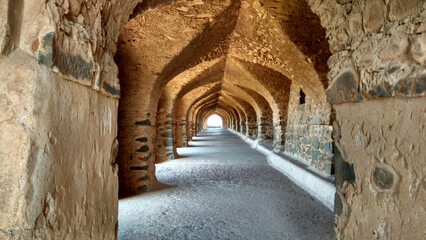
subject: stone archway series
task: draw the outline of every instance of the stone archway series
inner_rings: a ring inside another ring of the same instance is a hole
[[[336,187],[335,206],[335,226],[337,239],[424,239],[424,203],[426,199],[425,101],[426,77],[426,2],[422,0],[327,0],[323,1],[305,0],[274,1],[270,0],[225,1],[213,0],[178,1],[132,0],[127,1],[87,0],[16,1],[0,0],[0,156],[1,160],[0,207],[0,239],[116,239],[118,191],[121,195],[148,192],[155,181],[155,163],[176,157],[176,147],[183,147],[201,129],[207,116],[216,113],[223,119],[224,126],[262,144],[268,144],[277,152],[304,159],[316,171],[329,176],[335,170]]]

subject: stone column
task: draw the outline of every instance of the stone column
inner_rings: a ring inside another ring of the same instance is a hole
[[[248,117],[247,120],[248,118],[248,123],[246,136],[248,136],[252,138],[256,138],[257,133],[256,118],[254,117]]]
[[[118,170],[115,160],[117,153],[117,120],[118,97],[108,97],[91,88],[69,80],[43,66],[31,55],[18,48],[5,58],[0,59],[0,87],[1,91],[0,104],[0,172],[1,179],[0,196],[0,239],[32,239],[36,237],[40,239],[83,239],[88,236],[98,239],[115,239],[118,209]],[[63,57],[67,60],[74,61],[73,56],[65,52]],[[91,224],[82,224],[86,216],[90,216]],[[67,230],[61,230],[65,223]]]
[[[186,129],[187,123],[186,125],[186,120],[182,119],[176,121],[175,127],[176,131],[175,132],[175,138],[176,142],[175,143],[175,147],[186,147],[187,143]]]
[[[120,116],[119,121],[119,152],[117,162],[119,165],[119,171],[120,195],[125,196],[123,195],[149,191],[151,184],[149,180],[153,177],[155,171],[153,168],[154,164],[152,160],[154,127],[151,122],[150,113],[145,112],[129,111],[123,110],[119,112]]]
[[[247,122],[245,122],[241,121],[240,124],[240,133],[244,135],[246,134],[246,130]]]
[[[159,110],[157,117],[157,123],[156,146],[156,162],[162,162],[168,160],[174,159],[173,138],[173,117],[171,113],[166,111]]]
[[[258,119],[257,120],[258,132],[257,136],[257,140],[262,141],[265,139],[265,134],[267,130],[267,125],[266,121],[267,117],[265,116],[263,116]]]
[[[274,143],[273,141],[274,151],[276,152],[283,151],[285,148],[285,137],[286,127],[287,123],[283,116],[280,115],[280,117],[279,121],[274,123]]]

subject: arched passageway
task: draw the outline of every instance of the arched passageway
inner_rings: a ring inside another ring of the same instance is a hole
[[[213,114],[207,118],[206,125],[209,128],[222,128],[223,126],[223,122],[222,118],[218,115],[217,114]]]
[[[334,234],[332,212],[268,164],[265,156],[252,149],[237,136],[226,129],[214,128],[203,129],[189,144],[189,148],[178,148],[178,154],[183,157],[177,160],[165,162],[156,165],[156,175],[160,184],[149,194],[130,197],[120,200],[118,238],[123,240],[144,239],[332,239]]]
[[[425,105],[426,85],[426,0],[323,0],[165,0],[32,0],[0,0],[0,212],[0,239],[115,239],[118,220],[118,197],[137,194],[148,195],[157,183],[155,163],[184,160],[178,150],[187,145],[203,128],[207,117],[216,112],[222,119],[224,128],[237,135],[255,149],[267,155],[268,163],[288,175],[303,188],[330,207],[334,206],[336,239],[422,239],[426,236],[424,206],[426,195]]]

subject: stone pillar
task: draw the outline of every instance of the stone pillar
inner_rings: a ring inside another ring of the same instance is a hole
[[[186,126],[186,129],[187,139],[186,143],[192,139],[192,124],[193,126],[192,122],[188,122]]]
[[[121,108],[119,122],[119,126],[120,126],[118,139],[120,144],[117,162],[119,165],[119,171],[120,195],[123,196],[136,193],[149,191],[151,184],[150,179],[155,178],[154,173],[154,160],[152,159],[153,149],[153,143],[154,127],[151,122],[150,112],[127,111]]]
[[[397,239],[408,237],[412,239],[422,239],[426,220],[425,214],[415,214],[424,207],[426,196],[426,186],[424,180],[426,152],[425,123],[425,97],[411,99],[403,98],[370,100],[357,103],[349,103],[335,104],[337,119],[335,125],[335,134],[336,145],[334,161],[336,168],[336,186],[337,190],[335,200],[336,227],[340,238],[360,239],[369,236],[387,236],[391,233]],[[352,232],[355,227],[370,228],[369,232]],[[368,209],[368,217],[365,222],[359,222],[359,218],[365,218],[366,213],[364,209]],[[403,224],[400,219],[409,219],[410,225]]]
[[[240,133],[244,135],[246,134],[246,130],[247,122],[245,122],[241,121],[240,124]]]
[[[198,134],[202,129],[202,123],[198,121],[197,120],[196,129],[196,134]]]
[[[176,131],[175,132],[175,137],[176,141],[175,144],[175,148],[180,147],[186,147],[187,145],[186,126],[187,126],[186,121],[187,120],[181,119],[176,121],[175,127]]]
[[[1,198],[0,209],[0,239],[84,239],[91,235],[94,239],[115,239],[118,209],[118,179],[115,158],[117,154],[117,115],[118,101],[117,97],[108,97],[90,88],[69,80],[41,65],[34,57],[19,49],[15,49],[7,58],[0,59],[0,89],[4,89],[0,95],[0,172],[1,180],[0,194]],[[90,224],[86,224],[87,217],[90,216]],[[65,58],[73,58],[65,53]]]
[[[173,117],[171,113],[163,110],[159,110],[157,117],[157,123],[156,146],[156,162],[162,162],[168,160],[174,159],[174,155],[173,128]]]
[[[196,127],[196,123],[192,122],[191,123],[191,139],[192,141],[192,137],[196,136],[197,133],[196,130],[197,132]]]
[[[422,35],[409,36],[406,31],[398,32],[405,27],[400,26],[395,30],[397,34],[391,39],[374,39],[364,38],[368,44],[361,43],[355,52],[359,58],[342,54],[343,59],[356,59],[353,63],[356,67],[342,68],[347,62],[337,62],[332,70],[337,71],[330,75],[333,79],[327,91],[327,101],[332,103],[336,113],[336,119],[334,125],[335,151],[334,160],[336,168],[335,227],[338,239],[366,239],[370,238],[423,239],[426,214],[417,214],[420,209],[424,209],[424,201],[426,193],[420,186],[426,169],[424,162],[426,158],[425,115],[426,74],[424,70],[425,57],[420,65],[415,58],[406,55],[417,51],[426,57],[426,48],[416,42]],[[411,40],[411,46],[401,45],[398,40],[401,35]],[[375,46],[382,46],[385,51],[366,47],[372,40]],[[382,57],[387,54],[393,57],[392,61]],[[373,60],[366,65],[363,58]],[[410,219],[410,225],[400,219]],[[398,21],[403,25],[407,23],[411,26],[409,22]],[[398,52],[394,49],[404,48]]]
[[[257,133],[256,118],[254,117],[249,117],[247,118],[248,123],[246,136],[248,136],[252,138],[256,138],[257,137]]]
[[[280,114],[279,121],[274,123],[274,143],[273,141],[274,151],[276,152],[283,151],[285,148],[285,135],[287,122],[284,120],[283,119],[283,118]]]
[[[182,141],[182,145],[180,146],[184,147],[187,147],[188,140],[187,133],[186,128],[187,130],[187,125],[186,120],[182,120],[181,125],[182,132],[181,133]]]
[[[272,143],[274,134],[273,129],[272,122],[269,117],[264,115],[258,121],[258,139],[263,142],[268,143]]]
[[[267,130],[267,123],[264,121],[268,118],[265,116],[263,116],[258,119],[257,120],[258,132],[257,136],[257,140],[262,141],[265,139],[265,134]]]

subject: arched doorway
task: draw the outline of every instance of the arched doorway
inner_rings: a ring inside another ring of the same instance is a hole
[[[218,115],[216,114],[212,114],[207,120],[207,127],[210,128],[222,128],[223,126],[223,122],[222,118]]]

